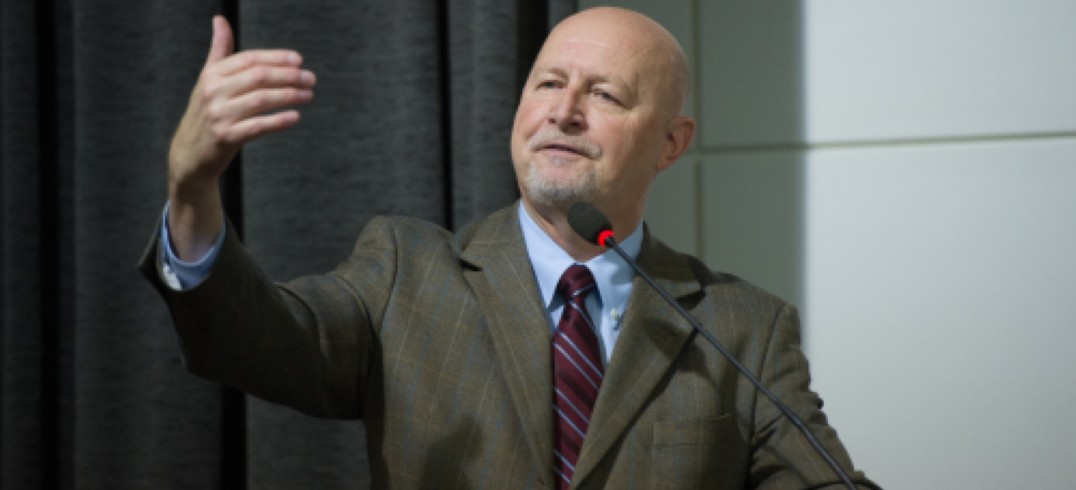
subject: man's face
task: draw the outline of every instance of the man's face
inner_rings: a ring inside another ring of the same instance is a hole
[[[539,55],[524,88],[514,122],[511,144],[513,161],[524,200],[533,206],[563,208],[577,201],[590,201],[610,214],[641,211],[649,185],[664,163],[662,157],[668,120],[668,101],[652,66],[650,50],[619,30],[598,25],[584,29],[577,25],[554,32]]]

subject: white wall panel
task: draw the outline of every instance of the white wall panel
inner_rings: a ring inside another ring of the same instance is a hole
[[[1076,452],[1076,427],[1071,417],[1076,400],[1076,357],[1072,353],[1076,337],[1076,139],[816,151],[807,155],[807,257],[805,329],[816,385],[826,399],[826,409],[857,462],[888,488],[932,488],[961,489],[1070,488],[1076,479],[1076,466],[1069,461]]]
[[[806,136],[813,142],[968,137],[1033,133],[1076,132],[1076,2],[1061,0],[907,0],[893,1],[829,0],[804,3]]]

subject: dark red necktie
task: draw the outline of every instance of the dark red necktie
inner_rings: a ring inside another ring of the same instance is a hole
[[[566,269],[557,286],[557,291],[565,300],[563,312],[552,341],[554,432],[554,477],[558,489],[567,489],[571,481],[589,424],[591,413],[603,378],[603,370],[596,330],[586,310],[585,301],[586,295],[595,289],[593,274],[584,266],[577,264]]]

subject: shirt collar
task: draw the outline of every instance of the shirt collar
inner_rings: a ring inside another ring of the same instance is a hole
[[[557,283],[564,271],[576,261],[563,250],[556,243],[532,218],[520,202],[518,209],[519,220],[528,255],[534,271],[544,305],[548,308],[553,303]],[[604,310],[615,308],[622,312],[631,289],[631,282],[634,275],[632,268],[614,250],[608,250],[584,263],[594,275],[602,305]],[[640,222],[629,236],[617,244],[634,260],[638,256],[642,242],[642,223]]]

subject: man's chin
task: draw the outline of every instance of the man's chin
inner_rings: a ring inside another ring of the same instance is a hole
[[[537,188],[528,188],[528,198],[537,206],[556,208],[565,210],[573,204],[584,201],[589,202],[593,201],[593,193],[589,192],[583,192],[578,189],[558,187],[541,187]]]
[[[593,175],[586,173],[579,173],[550,175],[532,166],[525,176],[522,183],[525,192],[534,205],[566,209],[570,205],[582,201],[592,201],[596,195]]]

